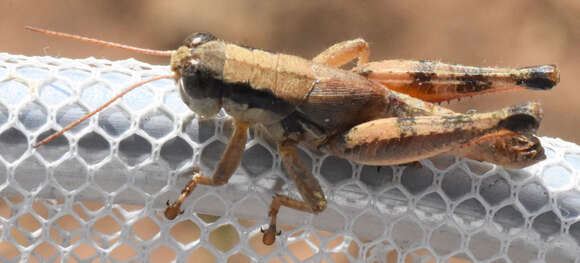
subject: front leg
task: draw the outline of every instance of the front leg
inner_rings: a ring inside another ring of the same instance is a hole
[[[317,179],[313,175],[310,170],[306,169],[300,160],[296,152],[295,142],[291,141],[287,141],[282,143],[278,146],[282,161],[290,178],[294,181],[299,192],[302,197],[303,201],[297,200],[284,195],[276,195],[273,200],[270,206],[269,216],[271,217],[269,228],[263,231],[263,243],[267,245],[273,244],[277,234],[276,227],[277,215],[281,206],[284,206],[298,210],[315,214],[322,212],[326,208],[327,204],[324,194]]]
[[[357,65],[358,66],[368,63],[369,58],[370,54],[370,50],[368,44],[365,40],[359,38],[359,39],[350,40],[341,42],[333,45],[311,60],[315,63],[336,67],[339,67],[357,58],[358,58]]]
[[[172,220],[182,213],[180,207],[184,200],[188,197],[198,184],[210,185],[215,186],[220,186],[228,182],[228,181],[240,164],[247,140],[248,123],[236,121],[235,125],[234,132],[212,176],[205,176],[200,173],[198,169],[195,169],[194,174],[190,180],[183,189],[178,199],[173,203],[168,205],[164,213],[166,218]]]

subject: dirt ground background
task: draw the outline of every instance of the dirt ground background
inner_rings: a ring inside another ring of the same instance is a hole
[[[535,100],[543,102],[545,115],[540,134],[580,143],[580,96],[579,92],[580,70],[580,1],[561,0],[547,1],[538,0],[490,1],[262,1],[255,0],[245,1],[212,0],[195,1],[185,0],[169,1],[1,1],[0,52],[30,55],[46,55],[79,58],[93,56],[98,58],[121,59],[132,57],[152,63],[167,64],[166,58],[155,58],[113,49],[93,46],[78,42],[51,38],[22,30],[25,24],[156,49],[174,49],[191,32],[209,31],[226,40],[264,49],[311,57],[335,42],[358,37],[364,37],[371,44],[371,60],[400,58],[413,59],[428,59],[461,64],[510,67],[541,64],[557,64],[561,70],[561,83],[554,90],[547,92],[524,92],[490,95],[453,102],[449,106],[461,112],[473,108],[479,111],[492,110],[506,105]]]

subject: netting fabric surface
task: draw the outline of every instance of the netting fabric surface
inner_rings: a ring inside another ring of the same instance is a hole
[[[519,171],[446,155],[422,161],[422,166],[370,167],[301,149],[300,155],[320,180],[329,201],[328,209],[316,216],[283,208],[279,216],[282,232],[274,246],[267,247],[261,244],[260,228],[268,223],[267,210],[274,193],[283,193],[298,197],[295,187],[281,169],[280,158],[274,147],[257,132],[252,130],[240,167],[227,185],[215,188],[199,186],[184,205],[185,213],[173,221],[163,218],[162,213],[166,200],[175,200],[184,183],[189,180],[192,166],[200,166],[207,175],[213,170],[232,132],[231,122],[222,112],[216,120],[199,120],[182,102],[172,80],[155,81],[132,92],[110,107],[49,144],[35,149],[32,144],[92,110],[129,85],[153,76],[170,74],[167,66],[153,66],[133,60],[109,61],[90,58],[78,60],[0,54],[0,262],[171,262],[223,261],[238,262],[353,262],[580,262],[580,146],[557,139],[542,138],[549,159]]]

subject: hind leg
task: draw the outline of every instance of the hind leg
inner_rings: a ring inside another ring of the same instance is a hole
[[[518,90],[549,90],[559,82],[559,71],[557,67],[552,65],[547,65],[519,68],[498,68],[465,66],[426,61],[398,60],[384,60],[364,64],[353,69],[357,73],[382,84],[388,88],[428,102],[442,102],[485,94]]]
[[[501,130],[478,138],[460,147],[454,154],[458,156],[466,157],[470,159],[489,162],[509,168],[522,168],[536,163],[546,158],[543,148],[539,140],[536,136],[529,134],[522,134],[507,130]]]
[[[506,108],[495,112],[479,114],[460,114],[449,116],[428,116],[378,119],[357,125],[344,133],[333,138],[323,147],[334,154],[363,164],[378,165],[392,165],[412,162],[431,157],[444,153],[449,153],[493,162],[510,167],[521,167],[529,165],[540,160],[542,156],[538,141],[531,135],[537,128],[541,119],[541,112],[534,103]],[[493,156],[499,152],[503,152],[504,158]],[[495,152],[487,150],[490,146],[495,147]],[[532,151],[538,149],[538,154]]]

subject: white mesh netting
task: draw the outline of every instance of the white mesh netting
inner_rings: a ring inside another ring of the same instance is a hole
[[[182,102],[171,80],[156,81],[133,91],[104,111],[51,143],[37,149],[31,147],[32,143],[80,117],[116,94],[120,89],[145,78],[169,73],[168,67],[150,65],[133,60],[113,62],[91,58],[80,60],[20,56],[0,53],[0,220],[1,226],[0,261],[5,262],[147,262],[189,262],[212,261],[248,262],[351,261],[403,262],[580,262],[580,197],[578,177],[580,173],[580,146],[557,139],[542,138],[549,159],[522,170],[511,170],[446,155],[422,162],[422,166],[373,167],[358,165],[342,159],[301,151],[301,155],[319,178],[329,201],[329,209],[317,216],[283,208],[278,219],[283,232],[274,246],[268,247],[261,244],[260,227],[268,224],[267,209],[274,193],[286,193],[298,197],[295,188],[281,170],[280,160],[275,148],[252,131],[241,166],[226,186],[215,188],[199,186],[184,205],[185,213],[172,222],[161,216],[166,200],[174,200],[185,182],[190,179],[190,166],[200,165],[207,174],[215,166],[232,130],[224,113],[216,120],[198,120]]]

